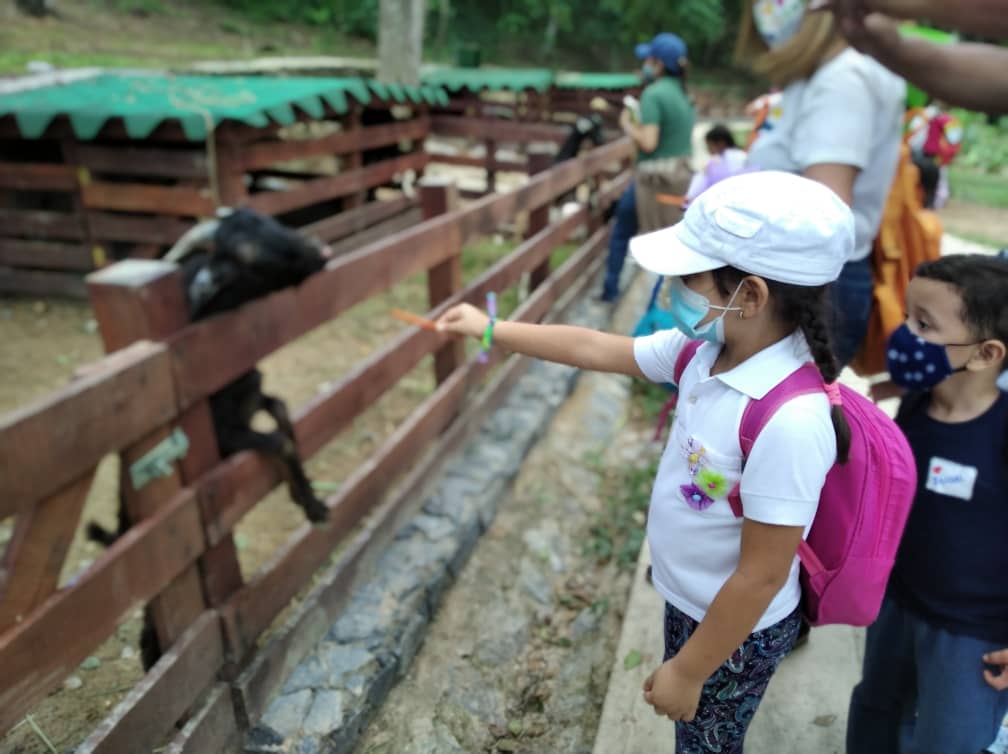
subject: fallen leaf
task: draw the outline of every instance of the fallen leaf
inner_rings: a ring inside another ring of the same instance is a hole
[[[639,650],[633,649],[628,652],[628,653],[624,659],[624,669],[627,671],[631,670],[639,666],[642,662],[642,656]]]
[[[833,724],[837,720],[837,715],[833,714],[819,715],[812,721],[816,726],[823,727],[827,727]]]
[[[523,729],[523,725],[521,720],[513,719],[508,724],[508,729],[511,734],[516,737],[520,736]]]

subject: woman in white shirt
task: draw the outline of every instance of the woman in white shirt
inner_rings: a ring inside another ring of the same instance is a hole
[[[856,243],[852,254],[833,289],[833,341],[841,365],[849,362],[861,347],[873,302],[870,254],[898,162],[905,100],[905,83],[874,60],[849,47],[835,25],[832,14],[807,13],[806,0],[757,0],[744,5],[736,54],[782,90],[780,99],[771,109],[749,153],[749,165],[762,170],[782,170],[802,175],[827,185],[852,208],[856,223]]]

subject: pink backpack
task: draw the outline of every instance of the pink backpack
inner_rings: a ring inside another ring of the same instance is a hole
[[[805,616],[811,625],[842,624],[861,626],[872,624],[879,612],[892,566],[916,490],[916,465],[910,448],[900,428],[870,400],[842,385],[843,411],[851,430],[851,448],[847,464],[835,464],[828,474],[820,498],[818,510],[808,537],[797,549],[801,564],[800,578]],[[762,429],[782,404],[795,397],[824,390],[821,376],[814,364],[806,363],[759,400],[751,400],[742,414],[739,442],[745,459]],[[674,367],[676,385],[701,342],[693,341],[682,350]],[[729,502],[737,518],[744,515],[738,485],[729,495]]]

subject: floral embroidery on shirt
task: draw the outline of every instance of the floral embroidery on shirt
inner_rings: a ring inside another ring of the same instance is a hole
[[[699,511],[707,510],[714,502],[716,498],[723,497],[728,493],[728,483],[724,474],[708,466],[707,453],[703,445],[691,436],[683,447],[691,482],[680,486],[680,491],[686,503],[692,508]]]

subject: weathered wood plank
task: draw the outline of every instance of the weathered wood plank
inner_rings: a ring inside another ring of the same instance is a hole
[[[155,213],[165,215],[188,216],[200,217],[213,215],[216,209],[215,203],[208,190],[187,186],[157,186],[146,184],[109,183],[105,182],[91,182],[82,186],[81,193],[84,206],[89,209]]]
[[[76,147],[79,163],[93,173],[107,173],[119,175],[146,176],[159,176],[188,179],[205,179],[208,175],[206,153],[204,149],[194,150],[183,150],[163,149],[125,144],[109,145],[94,145],[82,143]]]
[[[411,169],[420,171],[426,165],[428,158],[425,152],[419,151],[379,162],[357,169],[346,171],[332,177],[316,179],[308,182],[300,188],[252,195],[247,203],[253,208],[264,213],[274,215],[316,203],[324,200],[348,195],[384,184],[393,178],[395,174]]]
[[[269,142],[250,145],[243,150],[242,164],[245,170],[254,170],[268,167],[279,162],[302,159],[324,155],[339,155],[371,149],[396,143],[403,140],[423,140],[428,135],[429,121],[424,117],[409,120],[334,133],[318,139]]]
[[[63,296],[79,299],[87,298],[86,287],[83,280],[79,274],[49,271],[18,269],[0,267],[0,293],[20,295],[43,296]]]
[[[429,154],[429,162],[435,163],[482,168],[491,167],[494,171],[527,172],[527,163],[515,160],[489,159],[485,156],[475,156],[434,152]]]
[[[0,188],[22,190],[77,191],[77,177],[75,169],[72,165],[40,163],[33,164],[15,163],[4,163],[0,172]]]
[[[0,238],[0,266],[42,268],[57,270],[90,271],[96,266],[90,249],[84,243],[65,243],[27,240],[8,238]]]
[[[93,211],[88,214],[88,221],[93,238],[97,241],[129,241],[146,244],[150,243],[164,245],[172,245],[193,226],[191,222],[172,217],[158,215],[147,217]]]
[[[417,206],[417,200],[405,196],[394,199],[372,202],[300,228],[303,235],[316,237],[326,242],[331,242],[360,232],[399,213],[405,212]]]
[[[164,754],[241,754],[241,735],[235,715],[230,686],[223,684],[216,684],[211,690],[198,710],[163,751]]]
[[[96,465],[104,455],[121,449],[171,420],[177,414],[170,358],[163,344],[139,343],[102,359],[87,376],[71,383],[61,390],[34,403],[0,417],[0,458],[5,459],[0,469],[0,518],[23,511],[76,479]]]
[[[172,647],[139,682],[76,750],[76,754],[134,754],[140,751],[153,751],[172,731],[176,722],[214,680],[218,670],[224,664],[224,650],[219,617],[215,611],[206,611],[197,618]]]
[[[81,661],[112,633],[121,617],[137,603],[151,599],[197,558],[205,546],[195,493],[187,490],[149,519],[132,528],[121,538],[70,588],[56,593],[18,624],[0,636],[0,666],[5,670],[0,676],[0,730],[7,730],[77,667]]]
[[[428,302],[429,308],[433,309],[462,290],[462,247],[457,247],[448,259],[429,269],[427,273]],[[425,219],[430,219],[456,209],[459,205],[459,198],[455,184],[425,180],[420,189],[421,205]],[[436,383],[441,384],[464,360],[464,345],[461,339],[454,338],[440,347],[434,354],[434,370]]]
[[[47,239],[82,240],[85,236],[83,218],[78,214],[37,210],[24,210],[0,208],[0,226],[6,236],[24,236],[39,240]]]
[[[91,470],[55,494],[40,502],[17,517],[13,534],[5,549],[0,566],[0,632],[15,624],[56,590],[64,560],[76,533],[78,524],[94,475]]]
[[[431,116],[431,133],[439,136],[462,137],[482,140],[488,138],[498,142],[514,142],[523,143],[537,141],[561,144],[569,132],[562,126],[540,123],[519,123],[502,119],[443,116]]]

